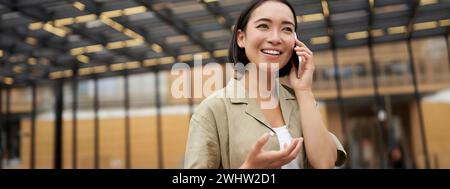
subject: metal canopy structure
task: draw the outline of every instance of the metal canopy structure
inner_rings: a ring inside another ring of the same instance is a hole
[[[77,76],[81,79],[86,78],[101,77],[150,71],[157,69],[170,69],[172,64],[178,62],[192,63],[195,54],[202,55],[204,63],[212,62],[227,63],[227,50],[231,34],[231,30],[242,9],[250,0],[107,0],[0,0],[0,83],[15,86],[29,85],[31,81],[38,83]],[[334,41],[334,47],[339,48],[368,45],[370,36],[373,43],[379,43],[403,40],[427,36],[448,35],[450,24],[450,0],[291,0],[298,16],[298,32],[300,39],[315,51],[330,49]]]

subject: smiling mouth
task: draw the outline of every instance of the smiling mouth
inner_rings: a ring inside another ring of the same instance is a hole
[[[282,54],[282,53],[281,51],[273,50],[264,49],[260,51],[262,52],[262,53],[273,56],[278,56]]]

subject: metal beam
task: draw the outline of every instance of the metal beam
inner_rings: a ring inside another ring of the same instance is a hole
[[[69,27],[74,31],[74,33],[81,35],[86,39],[93,42],[98,44],[102,44],[102,46],[105,46],[106,42],[107,41],[100,41],[96,39],[87,33],[82,29],[80,29],[73,27],[73,25]],[[92,6],[87,6],[87,9],[86,7],[85,12],[92,14],[92,13],[97,15],[98,17],[101,13],[101,12],[98,7],[94,6],[97,4],[91,2]],[[119,54],[124,55],[132,59],[133,60],[139,60],[139,58],[135,57],[134,57],[131,55],[122,51],[119,51],[119,53],[117,53],[114,51],[108,50],[113,54]],[[72,3],[75,1],[70,1],[66,0],[66,2]]]
[[[124,99],[125,119],[125,167],[126,169],[130,169],[131,167],[131,147],[130,126],[130,117],[129,113],[130,107],[129,86],[129,78],[128,73],[125,72],[124,77]]]
[[[425,125],[423,115],[423,110],[421,102],[421,95],[417,85],[419,85],[416,73],[415,63],[413,55],[412,44],[412,36],[413,26],[417,16],[420,3],[418,0],[410,0],[408,4],[410,9],[410,13],[409,17],[410,19],[407,29],[407,48],[410,61],[409,63],[412,74],[412,78],[414,90],[414,95],[416,102],[417,107],[419,116],[419,122],[421,134],[422,146],[425,164],[425,168],[430,168],[430,163],[426,136],[425,129]]]
[[[21,7],[17,6],[17,3],[19,2],[8,2],[12,0],[8,0],[0,2],[0,4],[4,5],[5,7],[18,12],[27,17],[31,19],[35,19],[40,20],[45,22],[50,20],[42,14],[34,13],[21,9]],[[21,32],[17,32],[13,33],[7,32],[8,34],[22,37],[22,38],[26,36],[16,35]],[[55,51],[61,52],[62,48],[60,47],[56,47],[58,48],[50,48],[53,50],[57,50]],[[36,46],[39,48],[45,48],[45,46],[41,45]],[[49,15],[47,16],[52,16],[50,15]],[[24,42],[22,41],[21,41],[22,43]]]
[[[156,43],[162,47],[164,51],[163,52],[168,55],[176,57],[180,54],[178,49],[173,48],[166,44],[161,40],[162,41],[156,41],[149,36],[148,33],[143,28],[139,27],[137,28],[133,27],[128,23],[119,23],[139,34],[144,37],[144,39],[148,44],[152,44]]]
[[[372,78],[372,82],[374,90],[374,95],[373,95],[375,102],[375,117],[377,121],[377,126],[376,130],[379,137],[378,144],[379,148],[380,156],[379,156],[381,164],[381,168],[386,168],[386,156],[385,145],[384,140],[388,138],[385,137],[383,133],[385,126],[389,126],[390,124],[378,119],[378,114],[384,112],[385,112],[384,101],[379,91],[378,75],[377,70],[379,70],[376,64],[374,54],[373,39],[373,35],[372,37],[371,32],[373,25],[374,19],[373,15],[374,15],[374,0],[368,0],[368,15],[368,40],[369,58],[372,72],[371,74]]]
[[[0,2],[0,4],[2,4],[8,8],[15,11],[19,12],[23,15],[32,19],[35,19],[40,20],[45,22],[49,20],[48,18],[40,14],[37,14],[31,13],[22,9],[16,4],[18,2],[2,1],[4,2]],[[60,53],[60,55],[68,54],[67,53],[67,49],[59,48],[52,48],[50,49],[55,50]],[[47,70],[46,68],[46,72],[50,71],[53,68],[51,67],[50,66]],[[28,53],[33,54],[33,50],[32,50]],[[44,48],[40,46],[39,46],[36,48]],[[56,67],[57,67],[57,65],[53,65]],[[48,15],[46,16],[50,16],[52,15]],[[54,62],[56,61],[51,61]],[[63,63],[62,65],[64,65]]]
[[[232,18],[226,12],[222,11],[221,7],[220,7],[218,2],[214,2],[206,3],[205,1],[201,1],[205,6],[209,12],[216,16],[216,19],[220,18],[220,17],[224,19],[222,24],[224,27],[224,29],[228,30],[231,34],[231,29],[234,23]]]
[[[450,38],[449,34],[450,36],[450,27],[448,27],[448,31],[446,35],[444,35],[444,36],[446,43],[446,48],[447,52],[446,50],[448,56],[446,57],[448,57],[448,61],[449,71],[450,73],[450,49],[449,44],[450,46],[450,41],[449,36]]]
[[[37,88],[36,84],[32,82],[31,85],[32,97],[32,101],[31,120],[31,127],[30,150],[30,169],[35,169],[36,167],[36,123],[37,103]]]
[[[95,169],[99,169],[100,167],[100,146],[99,133],[100,129],[99,122],[99,117],[98,113],[99,109],[99,94],[98,79],[95,75],[94,80],[94,100],[93,104],[94,114],[94,167]]]
[[[88,3],[92,6],[87,6],[86,11],[86,12],[95,14],[98,16],[100,16],[102,12],[101,11],[96,5],[98,3]],[[87,34],[83,30],[79,30],[73,27],[70,28],[74,29],[78,34],[85,36],[84,37],[101,44],[105,47],[106,42],[102,41],[99,41],[94,38],[91,37],[91,35]],[[145,33],[144,35],[140,29],[136,30],[134,29],[130,29],[128,25],[128,24],[119,23],[121,24],[127,28],[143,36],[144,36],[144,41],[150,44],[156,43],[149,39],[149,38]],[[125,53],[123,50],[119,50],[119,53],[128,57],[135,61],[141,61],[145,59],[146,58],[135,57],[129,53]],[[163,44],[158,44],[161,46],[168,52],[174,56],[173,54],[174,54],[173,50],[167,46]],[[71,3],[75,1],[72,0],[65,0]],[[118,54],[113,51],[110,50],[111,53]],[[116,22],[113,18],[109,18]]]
[[[9,86],[7,86],[6,91],[6,115],[4,131],[5,132],[6,140],[5,138],[6,143],[4,147],[4,156],[6,159],[6,165],[9,166],[10,160],[10,156],[11,144],[10,140],[11,140],[10,136],[11,136],[10,132],[11,128],[10,122],[11,116],[11,87]]]
[[[54,122],[55,126],[54,141],[54,169],[62,169],[63,167],[63,94],[63,80],[57,80],[54,84],[55,106],[55,118]]]
[[[198,45],[203,49],[211,54],[211,58],[212,56],[215,61],[219,60],[213,56],[213,52],[214,48],[213,45],[207,42],[199,35],[194,32],[190,28],[189,24],[182,20],[177,18],[172,12],[169,8],[164,8],[160,10],[155,10],[152,6],[152,5],[151,1],[139,0],[134,0],[137,2],[145,6],[150,10],[153,11],[156,16],[161,20],[167,23],[180,33],[187,35],[191,40],[193,42]]]
[[[34,14],[24,10],[19,7],[14,3],[8,2],[10,3],[3,3],[4,5],[13,10],[17,11],[30,18],[39,20],[40,21],[45,21],[43,22],[52,21],[49,19],[53,17],[52,15],[42,14]],[[79,29],[72,26],[69,27],[71,28],[74,33],[82,36],[87,40],[92,42],[96,44],[101,44],[103,45],[107,42],[97,40],[90,35],[83,31]],[[120,54],[127,56],[133,60],[140,59],[127,53],[125,53],[119,50]],[[70,49],[64,49],[64,52],[66,52]],[[113,51],[109,51],[113,54],[117,54]],[[98,11],[94,13],[98,15]]]
[[[34,80],[34,76],[30,74],[31,70],[31,69],[35,69],[44,70],[44,72],[48,72],[53,67],[49,66],[44,66],[40,64],[30,65],[26,63],[22,62],[16,63],[9,62],[8,64],[0,65],[0,67],[2,67],[0,75],[4,75],[8,73],[13,73],[12,67],[13,68],[16,66],[22,65],[26,65],[26,69],[29,70],[22,73],[24,74],[18,74],[15,78],[15,83],[20,82],[17,78],[19,77],[17,76],[24,76],[24,79],[22,81],[27,83],[28,85],[28,80]],[[4,32],[0,34],[1,35],[2,35],[15,40],[15,44],[8,49],[7,51],[9,52],[20,44],[24,45],[26,44],[20,39],[26,37],[24,36],[16,34],[20,32],[13,33],[9,32]],[[36,54],[34,49],[47,50],[52,51],[56,51],[58,52],[60,56],[64,56],[64,52],[61,51],[60,48],[47,48],[41,45],[33,45],[33,49],[24,52],[23,54],[27,56],[26,58],[32,58],[34,53],[35,54]],[[52,60],[58,59],[54,57],[42,56],[42,57],[54,62],[56,62]],[[4,58],[5,62],[8,61],[8,58]],[[55,65],[53,66],[57,66],[59,65]],[[44,76],[40,76],[38,77],[42,77]],[[5,49],[4,52],[6,51]]]
[[[72,81],[72,132],[72,167],[73,169],[77,169],[78,145],[78,122],[77,118],[78,104],[78,64],[75,64],[72,69],[73,74]]]
[[[4,126],[3,121],[3,93],[4,89],[2,85],[2,83],[0,83],[0,169],[3,169],[3,156],[4,152],[3,143],[3,130]]]
[[[92,34],[89,34],[82,29],[79,29],[75,27],[71,26],[68,27],[76,34],[83,36],[85,40],[87,40],[92,42],[95,44],[100,44],[104,47],[106,48],[103,49],[107,49],[105,46],[107,42],[99,40],[93,37],[92,38]],[[130,54],[129,54],[122,50],[116,51],[108,50],[110,53],[118,55],[123,55],[131,59],[132,60],[141,60],[141,58],[135,57]]]
[[[160,84],[159,73],[160,75],[159,67],[156,67],[155,76],[155,88],[156,96],[155,94],[156,102],[156,110],[157,138],[157,143],[158,163],[158,168],[162,170],[164,163],[163,157],[164,159],[163,152],[163,143],[162,136],[163,138],[162,131],[162,120],[161,103]]]

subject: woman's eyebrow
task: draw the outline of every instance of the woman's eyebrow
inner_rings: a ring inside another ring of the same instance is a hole
[[[271,19],[265,18],[261,18],[253,22],[255,23],[263,21],[268,22],[270,22],[271,24],[272,20]]]
[[[290,25],[294,27],[295,27],[295,24],[289,21],[283,21],[282,24],[285,25],[285,24]]]
[[[272,20],[268,18],[261,18],[253,22],[255,23],[263,21],[272,23]],[[282,24],[285,25],[285,24],[290,25],[295,27],[295,24],[290,21],[283,21]]]

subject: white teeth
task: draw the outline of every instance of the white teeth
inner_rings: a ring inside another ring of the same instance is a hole
[[[264,53],[274,55],[279,55],[282,53],[280,51],[272,50],[263,50]]]

